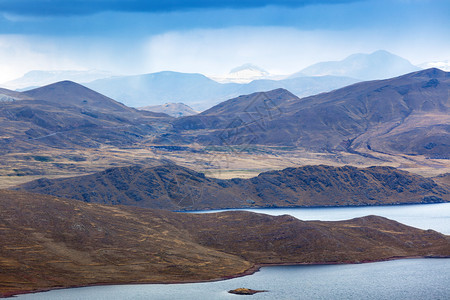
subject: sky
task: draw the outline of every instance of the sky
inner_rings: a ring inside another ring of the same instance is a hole
[[[157,72],[165,70],[212,75],[227,73],[233,68],[246,63],[253,63],[275,74],[288,74],[296,72],[316,62],[342,59],[354,53],[369,53],[383,49],[410,60],[413,64],[450,59],[450,0],[313,0],[229,0],[225,1],[199,0],[171,0],[161,1],[125,0],[0,0],[0,83],[15,79],[32,70],[101,70],[125,75]]]

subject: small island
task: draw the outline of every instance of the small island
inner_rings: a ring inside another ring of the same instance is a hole
[[[253,295],[257,293],[266,292],[268,291],[264,290],[256,290],[245,288],[239,288],[232,290],[228,291],[228,293],[240,295]]]

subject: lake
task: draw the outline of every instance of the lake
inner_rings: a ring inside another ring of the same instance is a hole
[[[18,299],[49,300],[86,300],[143,299],[238,299],[237,297],[251,297],[227,294],[228,290],[243,287],[269,291],[251,296],[252,299],[450,299],[450,259],[404,259],[400,260],[362,264],[278,266],[264,267],[253,275],[217,282],[186,284],[155,284],[100,286],[55,290],[47,292],[17,296]],[[250,211],[275,215],[289,214],[303,220],[341,220],[368,215],[380,215],[421,229],[432,229],[450,235],[450,203],[443,204],[386,206],[366,207],[313,208],[263,209],[251,209]]]
[[[298,208],[239,209],[200,211],[196,211],[192,213],[208,213],[233,210],[244,210],[258,213],[262,213],[272,215],[279,215],[288,214],[302,220],[317,220],[330,221],[345,220],[370,215],[377,215],[392,219],[407,225],[423,229],[432,229],[445,234],[450,234],[450,203],[441,203],[437,204],[428,204],[377,206],[343,207]]]
[[[176,299],[239,299],[239,297],[246,299],[251,296],[228,295],[227,290],[243,287],[255,289],[268,290],[268,292],[253,295],[250,299],[346,299],[450,299],[450,259],[404,259],[400,260],[372,263],[348,265],[281,266],[265,267],[253,275],[224,281],[206,283],[184,284],[154,284],[102,286],[56,290],[48,292],[18,296],[18,299],[49,300],[108,300],[119,299],[123,300]]]

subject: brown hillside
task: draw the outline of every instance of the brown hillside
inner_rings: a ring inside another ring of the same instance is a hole
[[[389,79],[357,83],[337,90],[300,99],[283,89],[243,96],[226,101],[198,115],[174,120],[172,134],[158,140],[162,143],[198,142],[207,145],[246,146],[251,145],[283,145],[318,151],[347,151],[391,153],[417,154],[440,158],[448,158],[450,124],[449,109],[450,73],[435,69],[428,69]]]
[[[0,293],[4,295],[39,289],[97,284],[161,282],[181,282],[218,279],[243,273],[256,264],[273,263],[344,263],[380,260],[412,256],[450,256],[450,242],[449,237],[431,230],[420,230],[380,217],[373,216],[338,222],[301,221],[287,215],[277,217],[246,212],[229,212],[217,214],[187,214],[120,206],[105,206],[47,196],[14,191],[0,190]]]
[[[164,114],[140,111],[131,108],[73,82],[63,81],[40,88],[21,93],[14,92],[21,100],[6,102],[0,102],[0,148],[2,153],[15,152],[27,152],[38,151],[44,147],[64,149],[74,149],[98,148],[105,145],[111,145],[125,147],[141,142],[149,135],[157,133],[170,117]]]
[[[40,179],[18,186],[17,189],[63,197],[94,203],[132,205],[141,207],[174,210],[189,210],[256,207],[342,206],[377,205],[415,203],[433,203],[450,201],[450,192],[446,187],[440,186],[432,180],[390,167],[379,167],[359,168],[353,167],[309,166],[262,173],[256,177],[248,179],[237,179],[223,180],[206,177],[201,173],[173,164],[166,164],[147,168],[139,166],[113,168],[90,175],[60,179]]]

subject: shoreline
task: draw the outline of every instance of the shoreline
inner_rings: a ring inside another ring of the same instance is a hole
[[[446,200],[441,202],[402,202],[392,203],[370,204],[348,205],[305,205],[283,206],[253,206],[233,207],[214,209],[207,208],[205,209],[196,209],[172,210],[172,212],[181,213],[193,213],[191,214],[200,213],[216,213],[224,211],[243,211],[251,209],[262,209],[260,210],[269,209],[305,209],[328,208],[346,208],[369,207],[388,207],[397,206],[420,205],[424,205],[443,204],[450,203],[450,200]]]
[[[102,282],[84,285],[71,285],[63,287],[54,287],[32,290],[22,290],[4,293],[5,294],[0,294],[0,298],[11,298],[18,295],[31,294],[46,292],[54,290],[90,287],[98,286],[121,285],[146,284],[185,284],[198,283],[215,282],[237,278],[252,275],[259,271],[262,267],[283,266],[317,265],[333,265],[356,264],[372,263],[397,260],[402,259],[416,259],[450,258],[450,254],[449,256],[413,256],[391,257],[379,260],[366,260],[355,262],[311,262],[313,263],[302,262],[269,263],[257,263],[245,271],[240,273],[207,280],[194,280],[182,281],[146,282],[122,282],[100,283]]]

